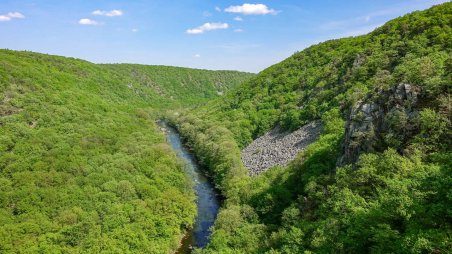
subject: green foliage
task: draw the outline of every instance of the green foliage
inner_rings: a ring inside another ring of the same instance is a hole
[[[445,116],[430,109],[425,109],[420,112],[419,118],[420,126],[420,132],[415,138],[415,145],[420,145],[427,152],[436,151],[440,151],[450,149],[452,145],[450,138],[452,135],[452,131],[450,128],[451,124]]]
[[[225,96],[193,110],[179,113],[170,117],[199,157],[211,171],[217,185],[227,199],[215,225],[211,241],[204,253],[448,253],[452,247],[451,209],[452,205],[450,187],[452,182],[450,81],[451,73],[452,3],[445,3],[425,11],[412,13],[389,22],[368,35],[329,41],[311,47],[269,68],[228,92]],[[379,140],[377,152],[362,155],[356,164],[337,168],[337,163],[342,155],[342,142],[351,108],[364,100],[386,101],[385,92],[404,82],[420,89],[419,100],[412,114],[405,110],[385,108],[381,124],[389,130],[384,133],[369,133]],[[276,125],[291,131],[310,121],[319,119],[323,122],[324,128],[320,138],[303,152],[286,168],[273,168],[256,177],[247,177],[240,160],[240,150]]]
[[[240,150],[233,140],[233,135],[228,129],[212,125],[208,125],[191,116],[173,118],[177,116],[169,116],[169,120],[174,124],[177,120],[184,123],[177,126],[182,135],[191,146],[194,152],[197,156],[199,162],[207,168],[214,177],[215,186],[221,191],[224,196],[231,199],[235,199],[239,198],[239,187],[248,180],[247,172],[240,160]]]
[[[253,76],[252,74],[233,71],[214,71],[165,66],[151,66],[131,64],[115,64],[111,65],[101,65],[102,69],[107,70],[114,75],[115,79],[121,80],[132,90],[138,95],[144,97],[148,97],[152,94],[156,94],[160,97],[157,103],[152,106],[161,110],[168,107],[173,108],[178,107],[193,106],[202,104],[227,92],[232,86],[240,83]]]
[[[169,147],[154,123],[156,115],[167,108],[201,104],[250,75],[236,72],[218,72],[170,67],[123,65],[97,65],[79,60],[33,53],[0,50],[0,253],[168,253],[176,249],[184,229],[192,225],[196,214],[195,197],[183,165]]]
[[[79,60],[0,49],[0,252],[43,252],[168,253],[176,248],[183,229],[192,224],[195,214],[194,195],[180,162],[157,131],[152,121],[167,109],[177,109],[167,117],[180,131],[199,159],[208,169],[226,200],[216,222],[209,246],[196,252],[215,253],[448,253],[452,247],[452,222],[451,125],[450,87],[452,63],[452,3],[446,3],[422,12],[417,12],[394,20],[364,36],[329,41],[313,46],[254,76],[235,72],[213,72],[161,66],[154,67],[135,65],[96,65]],[[382,139],[378,152],[363,154],[355,165],[337,166],[350,109],[365,99],[386,100],[373,95],[383,94],[402,82],[421,88],[415,117],[398,108],[386,113],[383,122],[388,128],[388,133],[371,133],[373,137]],[[256,177],[250,178],[240,159],[240,149],[278,124],[285,130],[294,130],[308,122],[321,119],[324,127],[320,138],[303,152],[286,168],[276,167]],[[180,111],[187,106],[197,106],[193,111]],[[224,92],[228,92],[221,98],[206,102]],[[232,87],[235,83],[243,81],[243,85]]]

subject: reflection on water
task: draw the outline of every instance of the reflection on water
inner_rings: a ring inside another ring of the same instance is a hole
[[[198,164],[195,158],[183,145],[181,141],[181,138],[175,129],[163,122],[159,122],[159,125],[164,129],[167,136],[167,140],[179,157],[185,161],[187,165],[187,171],[194,183],[197,197],[197,217],[192,229],[188,231],[186,236],[183,241],[181,247],[177,253],[181,254],[190,253],[192,248],[202,248],[206,246],[208,242],[210,234],[210,227],[213,226],[216,216],[218,212],[220,203],[218,194]]]

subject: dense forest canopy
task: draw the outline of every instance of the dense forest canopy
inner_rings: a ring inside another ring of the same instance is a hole
[[[0,50],[0,253],[167,253],[176,249],[185,228],[192,225],[196,214],[195,197],[182,163],[175,155],[154,123],[159,112],[171,108],[201,104],[248,78],[251,74],[228,71],[210,71],[158,66],[118,65],[97,65],[80,60],[34,53]]]
[[[451,145],[452,135],[451,85],[452,77],[452,3],[448,2],[424,11],[415,12],[391,21],[367,35],[329,41],[312,46],[269,68],[205,106],[184,112],[178,117],[170,117],[193,148],[200,161],[207,166],[214,176],[215,183],[227,200],[217,219],[210,245],[202,253],[448,253],[452,248],[452,163]],[[240,159],[240,150],[255,139],[276,126],[292,131],[314,120],[321,120],[324,126],[320,138],[303,152],[287,168],[275,167],[256,177],[249,177]]]
[[[215,185],[224,197],[224,203],[215,223],[209,245],[199,253],[448,253],[452,248],[452,127],[451,87],[452,75],[452,2],[394,19],[366,35],[329,41],[312,46],[263,71],[257,75],[231,71],[210,71],[175,67],[126,64],[95,64],[81,60],[28,52],[0,50],[0,253],[172,253],[177,249],[185,229],[193,224],[196,214],[196,198],[183,164],[170,148],[154,121],[163,116],[177,128],[200,162],[209,172]],[[241,162],[241,150],[257,138],[275,128],[290,132],[314,121],[323,125],[319,138],[286,167],[274,167],[252,178]]]

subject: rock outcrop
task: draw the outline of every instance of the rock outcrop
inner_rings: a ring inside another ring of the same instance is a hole
[[[285,132],[281,132],[279,127],[272,130],[254,141],[242,151],[241,158],[243,163],[248,169],[251,176],[257,175],[274,166],[287,166],[289,162],[293,160],[299,152],[303,150],[317,139],[320,134],[322,127],[321,121],[314,121],[291,133]]]
[[[343,146],[343,155],[338,162],[339,167],[340,166],[356,162],[360,154],[370,152],[378,151],[382,148],[390,146],[395,147],[403,147],[404,142],[409,138],[413,136],[417,129],[415,119],[418,114],[417,105],[419,100],[420,88],[409,84],[402,83],[388,90],[382,90],[378,91],[363,101],[358,102],[356,106],[352,108],[346,124],[346,131]]]

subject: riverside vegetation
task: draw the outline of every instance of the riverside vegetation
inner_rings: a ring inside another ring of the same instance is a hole
[[[452,249],[452,175],[451,132],[452,30],[452,2],[394,19],[367,35],[329,41],[312,46],[269,68],[228,92],[225,96],[193,110],[173,112],[167,117],[174,123],[193,149],[198,158],[210,171],[217,187],[226,199],[216,221],[210,243],[202,253],[449,253]],[[250,177],[240,158],[241,150],[253,141],[275,127],[291,131],[318,119],[324,124],[320,137],[303,152],[287,167],[274,167],[255,177]]]
[[[132,65],[96,65],[80,60],[0,49],[0,252],[9,253],[168,253],[176,249],[185,227],[193,224],[195,213],[195,197],[182,165],[155,127],[154,120],[164,115],[178,129],[199,160],[211,174],[213,182],[224,197],[224,203],[216,220],[210,242],[206,248],[194,252],[209,253],[447,253],[452,249],[452,156],[451,151],[452,3],[446,3],[427,10],[413,13],[389,22],[368,35],[329,41],[308,48],[254,76],[236,72],[214,72],[179,68]],[[274,167],[252,177],[241,161],[241,151],[254,140],[275,128],[292,132],[315,121],[322,123],[321,135],[286,167]]]
[[[250,74],[226,71],[209,71],[159,66],[119,65],[98,65],[80,60],[34,53],[0,50],[0,253],[168,253],[176,250],[185,228],[193,224],[196,213],[195,197],[182,163],[175,155],[154,123],[162,109],[184,107],[202,103],[246,79]]]

